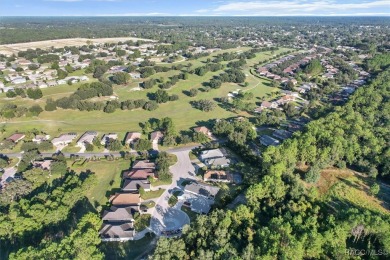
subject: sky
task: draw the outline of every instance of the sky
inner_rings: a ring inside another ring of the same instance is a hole
[[[330,0],[284,0],[280,1],[270,0],[161,0],[0,0],[0,17],[3,16],[390,16],[390,0],[344,0],[340,1]]]

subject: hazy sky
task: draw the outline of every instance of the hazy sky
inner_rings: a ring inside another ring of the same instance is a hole
[[[242,0],[162,0],[0,0],[0,16],[159,16],[209,16],[213,15],[224,16],[276,16],[280,15],[284,16],[288,15],[301,16],[315,15],[334,16],[350,16],[354,15],[361,16],[390,16],[390,0],[344,0],[340,1],[328,0],[285,0],[281,1],[267,0],[252,0],[248,1]]]

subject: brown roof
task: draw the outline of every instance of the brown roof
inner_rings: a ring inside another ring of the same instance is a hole
[[[132,168],[135,169],[155,169],[156,166],[154,162],[150,162],[149,160],[136,160],[134,163]]]
[[[133,170],[125,171],[123,174],[123,178],[128,179],[147,179],[149,176],[154,177],[154,170],[152,169],[131,169]]]
[[[232,175],[228,172],[221,170],[209,170],[205,172],[204,176],[204,180],[215,180],[228,181],[232,181]]]
[[[272,107],[272,104],[268,101],[264,101],[261,103],[261,107],[268,108]]]
[[[152,132],[151,134],[151,138],[152,142],[154,140],[158,140],[162,138],[164,136],[161,131],[154,131],[156,132]]]
[[[137,132],[128,132],[125,139],[125,142],[128,142],[128,140],[133,140],[142,138],[141,137],[141,133]]]
[[[12,141],[16,143],[17,142],[25,137],[25,135],[20,133],[16,133],[7,138],[7,140],[8,140]]]
[[[110,201],[111,202],[113,206],[119,206],[134,205],[138,205],[140,204],[142,200],[140,196],[140,194],[128,193],[116,193],[115,195],[111,196]]]
[[[205,135],[209,135],[210,131],[207,127],[203,126],[198,127],[194,128],[195,133],[196,132],[199,132],[205,134]]]

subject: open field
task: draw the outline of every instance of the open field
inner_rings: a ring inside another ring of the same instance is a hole
[[[322,171],[320,181],[314,186],[316,186],[320,194],[325,195],[326,200],[336,201],[337,204],[343,204],[340,206],[344,207],[349,204],[357,207],[361,207],[370,210],[386,214],[390,214],[389,195],[389,187],[386,188],[384,184],[380,183],[381,190],[377,197],[370,194],[370,185],[372,185],[374,181],[370,178],[366,177],[359,173],[348,169],[344,169],[331,168]]]
[[[90,161],[80,165],[84,161],[76,162],[72,167],[73,161],[69,161],[69,165],[71,169],[77,172],[82,172],[88,170],[94,172],[97,178],[96,185],[92,186],[87,192],[87,196],[91,203],[96,206],[99,205],[104,205],[108,200],[107,193],[115,193],[115,191],[120,189],[121,176],[121,172],[124,170],[129,169],[130,165],[130,161],[122,159],[111,161],[104,160],[98,161]]]
[[[20,51],[24,51],[28,49],[40,48],[42,49],[51,48],[49,47],[61,48],[67,46],[79,46],[86,45],[88,41],[94,44],[107,43],[115,43],[121,41],[137,41],[139,40],[151,42],[156,42],[155,40],[138,38],[130,37],[119,37],[117,38],[98,38],[94,39],[82,38],[74,38],[64,39],[50,40],[34,42],[21,43],[0,45],[0,54],[11,55],[16,54]]]
[[[187,130],[193,126],[207,124],[210,119],[235,117],[240,115],[251,116],[245,112],[237,113],[226,110],[218,105],[212,112],[203,112],[192,107],[191,101],[203,99],[214,100],[221,97],[226,97],[229,92],[239,90],[253,92],[255,97],[251,102],[259,103],[267,94],[277,90],[269,86],[269,81],[255,77],[250,73],[251,66],[271,57],[271,52],[257,53],[256,58],[247,61],[248,63],[244,68],[244,72],[247,76],[248,88],[234,83],[224,83],[219,89],[212,89],[208,92],[203,91],[203,83],[209,81],[212,77],[221,73],[222,71],[207,73],[201,77],[190,73],[188,80],[182,80],[166,91],[171,95],[175,94],[179,96],[179,100],[160,104],[158,109],[154,111],[139,109],[133,111],[123,110],[118,110],[113,113],[105,113],[101,111],[91,111],[65,110],[61,109],[51,112],[44,111],[39,117],[31,118],[24,117],[2,122],[5,126],[6,132],[0,136],[2,138],[15,131],[28,131],[34,128],[41,129],[54,137],[63,132],[76,132],[80,134],[88,130],[94,130],[101,133],[116,132],[122,137],[128,131],[140,131],[139,123],[144,122],[151,118],[171,117],[176,125],[177,130]],[[81,83],[70,86],[66,85],[48,88],[43,90],[44,97],[36,101],[28,99],[16,98],[12,102],[18,105],[30,106],[34,104],[40,104],[43,108],[48,97],[56,99],[71,94]],[[159,89],[156,85],[151,89],[134,91],[133,88],[138,87],[140,80],[132,80],[128,85],[114,86],[114,93],[118,96],[120,101],[130,99],[149,99],[147,94],[155,92]],[[203,66],[208,57],[203,57],[197,60],[185,61],[179,63],[184,65],[191,63],[193,68]],[[171,71],[155,74],[150,78],[158,78],[163,77],[166,81],[168,77],[181,73],[178,71]],[[185,92],[192,88],[196,88],[200,90],[196,97],[188,97]],[[239,48],[235,49],[224,50],[213,53],[209,57],[228,51],[234,52],[246,50],[250,48]],[[0,94],[0,105],[11,102],[4,94]],[[279,49],[275,55],[288,49]]]

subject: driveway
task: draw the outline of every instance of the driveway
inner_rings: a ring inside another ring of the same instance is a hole
[[[15,167],[11,167],[9,168],[4,168],[4,172],[2,176],[1,177],[1,185],[5,184],[4,183],[7,179],[7,178],[11,177],[13,178],[17,170],[17,168]]]
[[[184,180],[189,179],[196,179],[194,166],[193,166],[189,157],[189,152],[194,147],[185,147],[176,149],[168,150],[168,152],[177,156],[177,163],[169,168],[172,175],[172,184],[164,186],[165,191],[156,201],[156,205],[152,213],[150,228],[156,235],[160,235],[162,231],[176,230],[183,227],[185,224],[189,224],[190,220],[187,214],[180,210],[181,203],[179,203],[173,207],[169,206],[168,202],[170,195],[169,190],[175,189],[176,190],[181,189],[180,185]]]

